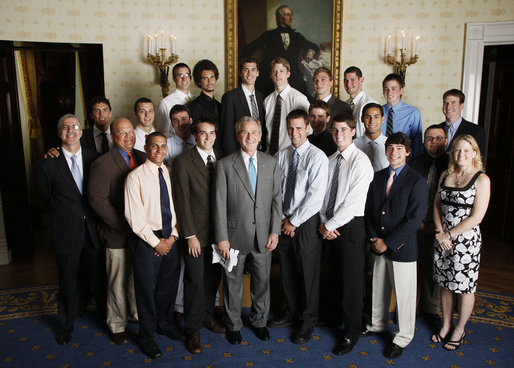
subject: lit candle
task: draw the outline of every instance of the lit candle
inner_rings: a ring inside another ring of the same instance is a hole
[[[148,40],[147,43],[148,41],[147,48],[147,54],[150,54],[151,44],[150,37],[152,36],[148,35],[147,40]]]
[[[391,35],[388,35],[387,40],[387,54],[390,55],[391,38]]]
[[[161,30],[161,35],[160,40],[161,38],[161,44],[160,48],[165,48],[164,43],[164,31]]]
[[[155,54],[158,54],[158,35],[156,32],[154,35],[154,42]]]
[[[415,55],[418,55],[419,50],[420,36],[421,35],[417,35],[417,37],[415,39]]]
[[[401,31],[402,35],[402,47],[401,45],[402,51],[405,51],[405,34],[403,30]]]

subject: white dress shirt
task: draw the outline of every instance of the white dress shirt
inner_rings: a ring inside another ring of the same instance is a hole
[[[294,193],[287,213],[283,213],[283,218],[288,217],[292,225],[298,227],[314,215],[320,211],[327,187],[328,173],[328,159],[323,151],[313,145],[308,140],[296,149],[299,156],[297,166]],[[291,162],[295,149],[291,144],[290,146],[280,151],[278,155],[278,162],[281,174],[282,194],[282,201],[284,204],[287,184],[287,178]]]
[[[373,98],[364,92],[364,90],[360,90],[362,91],[353,99],[354,107],[353,112],[353,116],[356,122],[356,133],[355,137],[359,137],[365,134],[365,129],[364,125],[361,120],[362,116],[362,111],[365,105],[372,102],[377,103]],[[350,104],[351,97],[344,102]]]
[[[249,156],[247,153],[241,150],[240,152],[241,152],[247,172],[248,172],[249,168],[249,161],[250,157],[254,158],[253,159],[253,165],[254,163],[256,173],[258,173],[257,156],[257,151],[255,152],[253,156]]]
[[[193,136],[191,135],[188,140],[184,142],[180,137],[174,135],[167,139],[167,144],[168,148],[166,156],[164,162],[166,165],[171,166],[173,159],[182,153],[186,149],[191,149],[195,146],[196,142]]]
[[[279,151],[289,146],[291,142],[287,132],[287,128],[286,117],[289,112],[295,109],[302,109],[308,112],[310,104],[306,96],[289,85],[279,94],[282,98],[279,135],[279,145],[278,149]],[[272,132],[273,122],[273,117],[275,109],[276,100],[279,93],[274,91],[264,99],[264,108],[266,112],[266,126],[268,134],[267,136],[268,150]]]
[[[197,146],[195,146],[196,149],[200,155],[205,165],[207,165],[208,157],[209,156],[211,156],[211,160],[213,163],[216,162],[216,157],[213,149],[212,148],[210,153],[208,153],[201,149]]]
[[[381,135],[373,141],[364,134],[364,135],[354,139],[353,143],[362,151],[368,156],[372,164],[375,173],[389,166],[389,163],[385,154],[385,143],[387,139],[383,134],[379,134]]]
[[[145,132],[138,126],[134,129],[136,137],[136,141],[134,147],[134,149],[145,152],[144,151],[144,147],[147,135],[152,133],[156,131],[153,127],[149,134]]]
[[[164,134],[168,137],[174,135],[174,130],[171,124],[171,120],[169,114],[172,107],[178,104],[183,105],[187,105],[189,97],[189,102],[195,98],[191,93],[187,94],[177,89],[161,101],[158,106],[158,114],[156,115],[155,128]]]
[[[252,114],[252,106],[251,102],[250,95],[253,95],[255,100],[256,106],[258,106],[257,103],[257,99],[255,93],[255,88],[253,92],[249,91],[246,86],[242,84],[241,86],[244,94],[246,98],[247,103],[249,108],[250,114]],[[259,119],[260,121],[260,116]]]
[[[81,176],[83,179],[83,164],[82,155],[82,151],[81,147],[76,153],[72,153],[68,151],[63,147],[62,146],[62,151],[67,162],[67,163],[71,173],[72,171],[72,157],[74,154],[77,158],[76,161],[80,171]]]
[[[129,173],[125,182],[124,200],[125,208],[125,217],[133,232],[151,246],[154,247],[161,241],[152,231],[162,230],[162,220],[160,191],[159,166],[147,159],[145,163],[135,168]],[[161,165],[170,201],[170,208],[172,217],[171,228],[172,230],[171,235],[178,237],[178,231],[176,225],[176,216],[171,191],[171,181],[168,167]]]
[[[332,231],[348,223],[355,217],[364,216],[364,212],[368,189],[374,175],[373,168],[368,157],[352,143],[352,144],[341,153],[338,151],[329,157],[329,170],[328,185],[321,212],[321,222],[325,223],[325,227],[328,231]],[[328,219],[326,215],[334,171],[338,155],[342,155],[343,159],[340,165],[337,193],[334,208],[334,214],[332,218]]]
[[[93,133],[95,144],[96,149],[98,153],[101,153],[103,139],[102,135],[103,131],[102,131],[95,125],[93,125]],[[111,135],[110,127],[105,131],[108,142],[109,147],[109,151],[113,147],[113,143]]]

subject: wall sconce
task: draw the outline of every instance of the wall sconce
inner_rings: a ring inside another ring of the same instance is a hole
[[[411,56],[407,62],[406,58],[405,37],[405,33],[402,29],[402,41],[400,50],[400,61],[397,61],[395,56],[391,56],[391,35],[387,35],[387,41],[386,62],[393,65],[394,70],[396,74],[400,75],[405,82],[406,70],[408,66],[416,63],[418,59],[418,55],[420,39],[420,35],[417,35],[414,41],[414,56]]]
[[[169,36],[165,35],[163,30],[159,34],[155,32],[154,36],[150,35],[147,36],[147,57],[150,62],[158,67],[160,75],[160,81],[159,83],[162,89],[163,98],[169,94],[169,88],[170,84],[168,79],[169,71],[169,66],[177,62],[179,57],[176,53],[176,48],[177,38],[172,34]],[[170,56],[166,59],[166,53],[168,44],[170,51]]]

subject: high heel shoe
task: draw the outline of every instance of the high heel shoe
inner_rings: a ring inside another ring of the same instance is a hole
[[[443,347],[445,350],[454,351],[458,349],[463,342],[463,340],[466,335],[465,331],[464,331],[461,337],[458,341],[455,341],[449,340],[444,343]]]
[[[455,326],[451,325],[449,330],[445,336],[443,338],[439,332],[435,334],[432,334],[430,338],[431,342],[436,343],[445,343],[450,335],[453,333],[454,327]]]

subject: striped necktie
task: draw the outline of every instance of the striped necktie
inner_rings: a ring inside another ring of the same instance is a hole
[[[387,121],[386,136],[388,137],[393,134],[393,125],[394,111],[392,107],[389,111]]]

